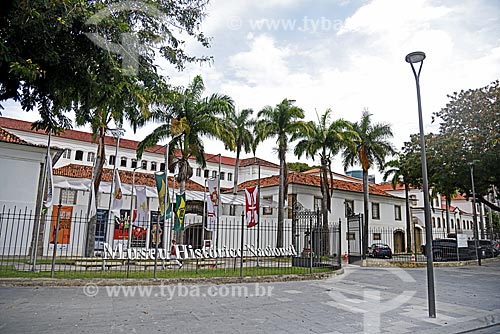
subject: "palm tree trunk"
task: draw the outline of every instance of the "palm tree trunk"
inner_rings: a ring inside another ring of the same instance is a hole
[[[328,219],[329,207],[328,209],[329,193],[330,189],[329,185],[328,172],[327,167],[326,160],[322,158],[321,161],[321,187],[322,197],[321,206],[322,220],[321,239],[321,254],[319,255],[324,255],[329,253],[328,223]]]
[[[277,234],[277,238],[276,245],[278,248],[283,247],[283,240],[284,218],[284,214],[283,210],[284,204],[284,197],[285,173],[285,166],[286,162],[285,157],[285,153],[280,151],[279,155],[280,157],[280,178],[279,183],[278,206],[278,215]]]
[[[406,213],[406,230],[407,242],[407,246],[406,248],[407,252],[411,252],[411,244],[412,240],[411,235],[412,235],[411,230],[411,219],[409,201],[409,185],[405,183],[405,193]]]
[[[237,194],[238,177],[239,177],[238,171],[239,169],[239,159],[241,150],[241,146],[239,144],[236,149],[236,159],[234,173],[234,179],[233,190],[233,194]]]
[[[362,250],[362,256],[364,259],[367,253],[368,245],[368,239],[369,209],[369,193],[368,174],[368,170],[363,169],[363,181],[364,203],[364,222],[363,227]]]
[[[105,130],[100,128],[98,138],[97,137],[98,143],[96,162],[96,165],[94,173],[95,175],[93,187],[94,187],[94,193],[96,197],[95,201],[98,203],[98,199],[99,189],[105,161],[105,146],[104,142],[105,134]],[[88,221],[87,239],[86,243],[85,254],[88,258],[94,256],[95,242],[96,222],[97,216],[95,215]],[[107,225],[105,222],[105,232],[107,229]],[[111,217],[108,211],[108,219]],[[116,156],[115,161],[116,163]]]

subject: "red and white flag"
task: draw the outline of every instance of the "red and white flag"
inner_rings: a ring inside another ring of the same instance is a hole
[[[257,186],[253,186],[245,189],[246,207],[246,219],[247,227],[250,228],[257,225],[258,221],[259,207],[258,190]]]
[[[218,177],[214,179],[208,179],[207,182],[208,191],[207,202],[207,230],[212,231],[216,230],[217,214],[218,208],[220,195],[218,189]]]

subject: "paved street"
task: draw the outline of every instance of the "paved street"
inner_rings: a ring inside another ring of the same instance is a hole
[[[500,333],[500,261],[479,267],[473,266],[457,268],[435,268],[437,311],[437,319],[430,319],[427,315],[426,269],[394,269],[346,267],[344,275],[325,280],[235,285],[180,285],[136,287],[98,287],[91,285],[79,287],[0,288],[0,333],[286,333],[481,333],[485,334]]]

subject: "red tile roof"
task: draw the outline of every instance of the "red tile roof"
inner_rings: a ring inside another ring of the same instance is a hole
[[[288,184],[299,184],[320,187],[320,177],[312,175],[301,173],[291,172],[288,176]],[[346,181],[340,180],[334,180],[333,188],[336,190],[350,191],[363,193],[363,185],[360,183]],[[279,186],[279,175],[273,176],[261,179],[260,182],[261,187]],[[391,196],[391,195],[371,184],[369,186],[369,193],[374,195]],[[242,190],[248,187],[253,186],[257,184],[257,180],[251,180],[242,183],[238,185],[238,190]]]
[[[35,146],[23,140],[15,135],[0,127],[0,141],[11,143],[26,145]]]
[[[92,167],[73,164],[69,164],[60,168],[54,169],[54,175],[64,176],[74,178],[83,178],[92,179]],[[154,174],[135,172],[134,184],[139,185],[148,185],[146,186],[156,187],[156,184]],[[122,183],[132,184],[133,172],[121,170],[119,170],[120,179]],[[193,191],[204,191],[204,187],[201,185],[189,179],[186,183],[186,190]],[[102,181],[110,182],[112,179],[112,169],[103,168]],[[169,176],[168,181],[170,187],[174,188],[174,181],[173,176]],[[175,183],[176,187],[179,188],[179,183]]]
[[[405,188],[405,186],[400,184],[397,184],[396,188],[394,189],[391,183],[383,183],[385,184],[380,184],[376,185],[377,188],[383,191],[400,190],[404,190]]]
[[[267,167],[279,169],[281,167],[280,166],[271,162],[255,157],[251,158],[241,159],[239,165],[241,167],[245,167],[253,165],[259,165],[262,167]]]

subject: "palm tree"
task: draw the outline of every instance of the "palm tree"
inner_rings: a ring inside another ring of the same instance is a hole
[[[284,207],[284,202],[286,191],[286,180],[287,176],[286,159],[286,155],[288,148],[288,144],[289,136],[301,131],[306,132],[305,122],[299,120],[304,118],[304,113],[302,109],[292,104],[296,101],[285,99],[280,103],[275,106],[277,107],[266,106],[257,115],[258,120],[255,126],[255,131],[259,142],[272,137],[277,137],[277,150],[280,163],[280,172],[278,202],[278,216],[277,247],[283,247]]]
[[[371,115],[368,110],[364,110],[360,121],[353,124],[354,131],[357,132],[359,138],[355,140],[355,145],[352,147],[347,147],[343,153],[343,162],[345,170],[356,163],[361,165],[363,172],[364,211],[363,240],[362,246],[363,256],[365,256],[368,246],[368,224],[369,220],[368,215],[369,211],[368,208],[369,202],[368,198],[369,194],[368,171],[375,163],[380,170],[383,170],[385,163],[385,158],[395,152],[392,145],[388,139],[393,137],[392,131],[390,125],[385,123],[372,124]]]
[[[159,109],[151,113],[149,120],[162,123],[140,142],[137,149],[137,157],[141,157],[144,150],[156,144],[160,141],[178,135],[169,146],[171,159],[165,168],[178,167],[177,181],[180,185],[180,194],[184,193],[187,180],[191,178],[193,172],[189,162],[189,158],[194,158],[198,164],[204,168],[206,164],[204,146],[202,136],[220,139],[229,149],[234,149],[234,135],[225,125],[224,120],[218,116],[229,114],[234,107],[232,99],[228,95],[213,94],[209,97],[202,97],[205,87],[201,76],[196,76],[187,88],[175,90],[169,93],[163,105],[165,109]],[[174,157],[175,148],[179,148],[180,156]],[[175,237],[181,239],[180,234]]]
[[[235,143],[236,155],[236,159],[234,173],[234,180],[233,193],[237,194],[238,176],[240,155],[243,148],[246,154],[253,150],[253,136],[251,129],[255,124],[255,120],[249,118],[253,114],[253,109],[243,109],[240,113],[233,110],[230,114],[226,116],[226,124],[230,129],[234,135]]]
[[[403,185],[405,192],[406,216],[406,232],[407,246],[406,248],[407,252],[411,251],[412,236],[411,219],[409,197],[410,182],[409,181],[410,179],[407,166],[408,161],[405,160],[403,154],[398,154],[398,158],[390,161],[386,163],[386,170],[383,176],[383,180],[386,181],[392,174],[391,184],[393,189],[396,189],[398,185]]]
[[[321,163],[320,172],[322,200],[321,205],[321,210],[323,218],[323,230],[328,230],[328,213],[331,212],[331,193],[333,190],[333,177],[331,169],[331,160],[342,148],[353,144],[358,135],[352,129],[351,123],[342,119],[330,122],[330,117],[333,110],[327,109],[325,113],[320,117],[318,123],[310,122],[307,123],[307,132],[299,133],[293,136],[292,140],[302,138],[295,147],[294,153],[300,159],[303,154],[307,157],[314,158],[318,155]],[[325,241],[321,247],[323,254],[327,253],[329,244]]]

